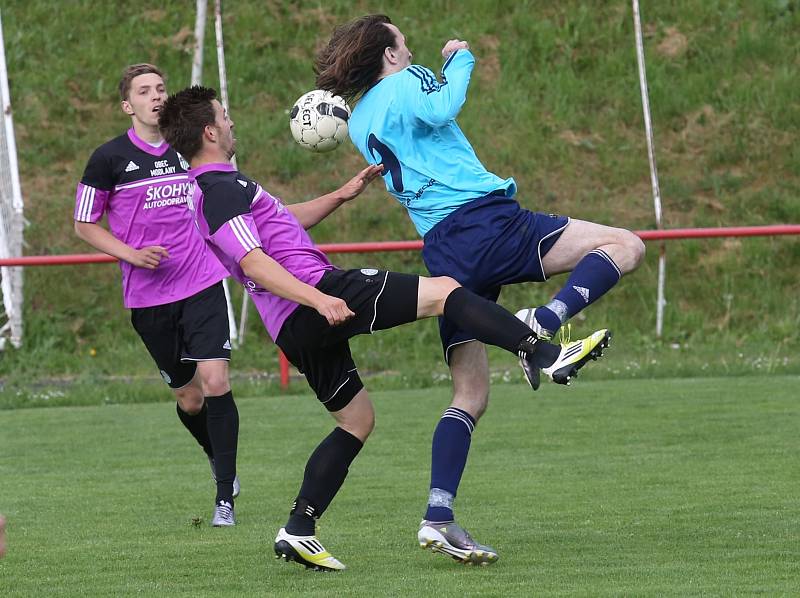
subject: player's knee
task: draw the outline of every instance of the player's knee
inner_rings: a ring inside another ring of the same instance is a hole
[[[478,421],[488,408],[489,394],[488,384],[483,388],[479,383],[476,387],[465,389],[456,389],[453,399],[452,406],[467,412],[477,421]]]
[[[446,276],[438,276],[436,277],[420,277],[419,288],[417,317],[420,318],[443,315],[444,310],[444,305],[448,296],[461,285],[453,278]]]
[[[338,411],[332,413],[332,415],[341,428],[365,442],[373,430],[375,423],[375,417],[373,405],[369,399],[365,389],[361,389],[347,406]]]
[[[180,409],[189,415],[197,415],[201,410],[203,406],[204,400],[203,392],[197,387],[192,384],[180,389],[175,390],[175,395]]]
[[[209,375],[203,376],[201,380],[203,388],[203,394],[208,397],[214,397],[223,395],[230,391],[230,385],[227,374],[215,372]]]
[[[361,409],[345,422],[341,426],[350,433],[358,438],[363,442],[365,442],[374,429],[375,421],[375,416],[374,411],[371,407],[367,409]]]
[[[444,311],[444,305],[448,297],[453,291],[461,286],[456,280],[448,276],[439,276],[431,279],[436,286],[437,292],[437,302],[438,306],[437,310],[441,315]]]
[[[645,244],[639,236],[629,231],[625,231],[623,244],[625,247],[629,255],[629,266],[626,271],[630,271],[638,267],[644,259],[646,252],[646,248]]]
[[[444,298],[452,292],[452,291],[461,286],[456,280],[451,277],[447,276],[439,276],[432,279],[437,282],[437,284],[441,290]]]
[[[374,429],[375,423],[375,415],[373,410],[370,410],[370,412],[364,416],[363,420],[360,423],[360,427],[362,435],[359,437],[364,441],[367,439]]]

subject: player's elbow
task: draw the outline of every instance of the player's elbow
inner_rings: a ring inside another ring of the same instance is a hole
[[[246,277],[257,282],[260,276],[259,274],[261,270],[259,266],[261,262],[261,259],[264,255],[260,249],[256,248],[249,252],[240,260],[239,265]]]
[[[88,227],[92,225],[89,223],[83,222],[76,220],[74,222],[74,230],[76,235],[83,240],[86,240],[87,238]]]
[[[435,115],[430,115],[428,119],[426,119],[429,125],[435,128],[446,126],[452,119],[445,114],[433,114]]]
[[[430,126],[437,128],[443,127],[454,121],[460,110],[445,109],[441,109],[443,110],[431,112],[426,120]]]

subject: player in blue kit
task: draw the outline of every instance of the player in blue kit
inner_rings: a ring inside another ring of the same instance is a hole
[[[439,79],[429,69],[414,64],[403,33],[384,15],[368,15],[337,28],[316,59],[317,86],[357,102],[349,122],[349,133],[354,144],[370,164],[383,163],[386,188],[406,209],[424,243],[423,258],[432,276],[447,274],[480,295],[496,301],[503,285],[544,280],[555,274],[571,272],[565,285],[548,304],[517,313],[543,339],[550,339],[568,319],[609,291],[622,276],[640,265],[646,251],[640,238],[626,230],[565,217],[527,211],[514,200],[517,189],[513,178],[501,178],[485,168],[455,120],[464,104],[475,59],[466,41],[448,40],[442,51],[444,62]],[[431,483],[427,510],[417,535],[421,545],[471,563],[477,548],[484,555],[488,547],[479,545],[454,521],[453,502],[466,463],[473,427],[487,407],[489,388],[488,362],[484,346],[448,320],[440,318],[440,332],[454,387],[453,401],[440,420],[433,437]],[[577,369],[607,346],[610,336],[605,333],[563,345],[561,358],[574,358]],[[539,386],[539,370],[522,367],[533,389]],[[555,381],[568,384],[570,376],[556,376],[545,367],[541,370]]]

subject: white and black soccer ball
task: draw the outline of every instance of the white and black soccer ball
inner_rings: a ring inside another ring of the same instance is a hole
[[[314,152],[327,152],[337,148],[348,136],[348,123],[351,113],[349,106],[341,97],[324,90],[313,90],[300,97],[293,106],[290,112],[290,128],[295,141],[303,147]]]

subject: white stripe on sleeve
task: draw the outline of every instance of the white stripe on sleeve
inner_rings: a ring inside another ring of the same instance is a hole
[[[75,217],[77,221],[82,221],[83,218],[84,204],[87,188],[85,185],[82,185],[80,199],[79,199]]]
[[[79,210],[79,220],[83,222],[89,222],[90,220],[92,210],[95,196],[96,189],[85,184],[82,194]]]
[[[252,232],[247,225],[242,216],[237,216],[232,220],[236,221],[242,232],[244,238],[249,240],[253,245],[254,247],[261,246],[259,241]]]
[[[251,251],[260,245],[254,241],[251,234],[246,236],[241,228],[243,227],[248,234],[249,230],[240,222],[240,217],[235,217],[229,221],[230,228],[243,248],[249,251]]]

